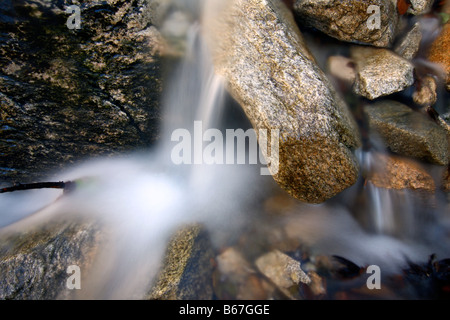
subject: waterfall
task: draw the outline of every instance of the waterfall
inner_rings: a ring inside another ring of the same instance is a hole
[[[79,218],[97,219],[105,230],[105,238],[92,267],[77,298],[124,299],[140,299],[146,294],[159,269],[169,239],[178,228],[189,223],[200,223],[214,231],[212,242],[219,242],[223,231],[228,230],[236,231],[246,221],[241,209],[255,194],[257,188],[250,192],[249,186],[254,178],[254,171],[245,166],[198,164],[189,165],[175,164],[171,157],[174,147],[178,142],[173,140],[173,133],[177,130],[194,134],[196,122],[202,125],[199,137],[191,137],[194,150],[194,158],[203,152],[202,140],[205,130],[220,128],[221,115],[224,104],[224,88],[221,79],[216,75],[201,36],[201,25],[195,20],[187,30],[186,51],[173,74],[165,91],[163,121],[159,144],[149,152],[143,152],[116,158],[89,160],[83,164],[56,175],[62,181],[77,181],[77,189],[61,197],[61,192],[45,197],[46,203],[34,203],[31,208],[23,203],[30,204],[36,200],[28,191],[22,194],[21,203],[16,209],[5,208],[5,212],[12,212],[9,216],[2,215],[0,223],[4,232],[21,231],[38,226],[59,218],[75,220]],[[18,200],[17,194],[2,194],[0,200],[2,206],[10,206]],[[13,214],[21,220],[14,224]]]
[[[224,82],[215,73],[206,45],[203,41],[201,17],[197,17],[186,29],[186,48],[171,77],[164,93],[161,137],[156,147],[151,150],[115,158],[90,160],[81,165],[56,175],[60,181],[76,181],[79,188],[63,196],[60,191],[42,191],[0,195],[0,211],[9,213],[0,216],[0,228],[7,232],[25,230],[58,218],[71,219],[85,218],[97,220],[105,230],[104,239],[83,287],[77,298],[114,299],[142,299],[157,274],[169,239],[179,227],[192,223],[202,223],[210,231],[213,242],[218,244],[249,222],[246,210],[267,186],[259,172],[249,165],[215,163],[215,158],[207,158],[208,154],[226,153],[226,145],[215,140],[213,133],[223,134],[223,116],[226,107]],[[369,182],[362,187],[358,184],[330,201],[320,205],[297,204],[288,217],[279,219],[272,227],[284,226],[286,232],[312,248],[313,252],[342,255],[360,265],[376,264],[382,266],[382,270],[396,271],[408,259],[426,258],[434,244],[441,240],[435,218],[440,206],[430,211],[410,191],[383,189]],[[371,153],[358,150],[362,170],[375,170]],[[365,205],[359,206],[355,200],[355,195],[364,197]],[[205,156],[205,141],[213,146]],[[422,238],[432,243],[431,247],[425,247]],[[189,5],[194,2],[179,0],[178,3]],[[251,224],[268,222],[262,219]],[[446,241],[441,245],[445,253]]]

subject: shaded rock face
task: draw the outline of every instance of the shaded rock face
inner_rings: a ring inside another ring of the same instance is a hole
[[[298,17],[299,22],[307,26],[315,28],[339,40],[357,43],[368,44],[379,47],[389,47],[394,39],[396,34],[399,17],[393,1],[389,0],[376,0],[372,1],[350,0],[296,0],[294,4],[294,9]],[[379,7],[380,11],[380,26],[372,29],[368,27],[367,22],[374,13],[368,10],[370,5],[375,5]]]
[[[422,38],[422,33],[420,29],[420,23],[418,22],[413,25],[413,26],[401,39],[397,45],[395,46],[394,51],[405,59],[410,60],[414,58],[417,54],[419,50],[420,45]]]
[[[354,183],[358,175],[358,166],[352,151],[360,145],[359,133],[355,122],[346,105],[336,92],[305,46],[301,35],[292,17],[281,2],[269,0],[246,0],[244,1],[232,1],[220,11],[220,16],[209,14],[210,19],[207,23],[207,33],[217,73],[223,76],[229,92],[241,105],[257,133],[262,129],[270,131],[277,128],[280,132],[279,147],[279,171],[273,173],[274,179],[293,196],[301,200],[314,203],[320,203],[340,192]]]
[[[414,67],[410,62],[404,59],[387,49],[357,46],[351,47],[351,55],[355,62],[357,71],[356,78],[353,89],[355,93],[372,100],[380,97],[389,95],[403,90],[414,83]]]
[[[146,1],[84,1],[81,6],[78,2],[28,1],[3,2],[0,11],[0,27],[2,40],[0,44],[0,166],[3,180],[21,182],[40,179],[42,174],[75,162],[83,156],[109,155],[151,144],[158,136],[160,77],[158,46],[159,34],[153,26],[147,22]],[[65,5],[78,4],[81,10],[81,29],[69,30],[66,24],[70,14],[65,13]]]
[[[364,107],[364,111],[367,117],[370,129],[375,131],[382,139],[388,148],[393,152],[398,154],[415,158],[435,164],[444,165],[448,164],[448,149],[447,134],[445,130],[430,119],[406,106],[396,101],[391,101],[381,101]]]

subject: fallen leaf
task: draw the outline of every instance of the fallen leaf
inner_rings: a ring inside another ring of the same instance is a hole
[[[411,2],[408,0],[397,0],[397,5],[398,11],[400,15],[404,15],[407,11],[410,6],[411,6]]]

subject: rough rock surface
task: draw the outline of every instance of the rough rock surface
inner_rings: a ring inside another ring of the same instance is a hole
[[[440,165],[446,165],[448,162],[448,144],[446,131],[440,126],[422,114],[413,110],[400,102],[387,100],[364,106],[364,112],[367,117],[370,129],[375,133],[380,135],[387,147],[394,153],[419,159]]]
[[[420,23],[418,22],[413,25],[413,26],[401,39],[395,46],[394,51],[405,59],[410,60],[414,58],[418,53],[422,38],[422,33],[420,27]]]
[[[209,300],[213,298],[212,277],[212,270],[211,259],[214,257],[211,243],[207,233],[201,226],[194,226],[181,229],[174,235],[169,243],[162,269],[154,286],[150,291],[147,298],[149,299],[168,300]]]
[[[350,42],[369,44],[379,47],[389,47],[394,39],[396,34],[399,17],[395,6],[392,0],[376,0],[372,1],[350,0],[296,0],[294,4],[294,9],[298,17],[299,22],[303,24],[317,29],[337,39]],[[367,22],[373,13],[367,11],[370,5],[377,5],[380,9],[380,24],[378,29],[377,27],[370,29]]]
[[[63,299],[84,299],[84,281],[94,266],[97,255],[102,248],[102,241],[106,240],[104,230],[97,224],[93,222],[66,222],[50,223],[43,228],[35,228],[23,233],[0,231],[1,242],[0,249],[0,299],[36,300]],[[181,228],[173,237],[166,251],[165,260],[159,275],[148,296],[141,298],[154,299],[212,299],[212,267],[209,261],[212,257],[212,248],[205,230],[198,226]],[[67,273],[67,268],[73,265],[79,266],[81,274],[81,289],[68,289],[67,281],[71,274]]]
[[[70,275],[67,271],[68,266],[75,265],[80,266],[81,276],[90,266],[101,236],[95,224],[89,223],[53,223],[40,230],[33,230],[20,234],[2,234],[0,250],[0,272],[2,276],[0,280],[0,299],[33,300],[70,299],[77,289],[70,290],[66,284]]]
[[[391,189],[401,189],[424,190],[432,192],[436,189],[434,181],[427,171],[418,162],[413,160],[413,159],[378,153],[373,155],[373,161],[375,168],[368,174],[367,179],[373,183],[377,187]]]
[[[262,129],[270,131],[277,128],[280,132],[279,147],[279,171],[272,173],[275,180],[294,197],[307,202],[320,203],[344,190],[355,182],[358,174],[358,165],[351,150],[360,145],[359,133],[355,122],[345,103],[336,92],[305,46],[300,32],[296,26],[292,15],[281,2],[270,0],[245,0],[243,1],[231,1],[229,6],[222,8],[219,15],[208,14],[207,33],[217,72],[222,75],[231,94],[242,106],[257,133]],[[269,168],[274,169],[273,163]]]
[[[413,65],[408,61],[398,56],[390,50],[382,48],[375,48],[359,46],[355,46],[351,48],[351,55],[356,64],[357,73],[354,88],[355,93],[372,100],[377,98],[401,91],[414,83]]]
[[[295,289],[292,294],[289,289],[301,283],[310,284],[311,280],[305,272],[301,269],[301,265],[299,261],[295,260],[289,256],[278,250],[274,250],[258,258],[255,263],[260,272],[268,278],[284,293],[291,298],[296,298]]]
[[[144,0],[127,1],[85,1],[81,4],[76,1],[25,1],[3,1],[0,10],[0,32],[2,40],[0,44],[0,172],[5,182],[28,182],[40,179],[51,170],[59,169],[80,160],[83,156],[111,155],[151,144],[158,136],[160,83],[159,32],[147,21],[148,9]],[[81,12],[81,29],[70,30],[66,24],[70,14],[65,12],[65,7],[72,4],[79,5]]]
[[[255,269],[247,260],[241,252],[237,248],[231,247],[226,249],[219,255],[216,258],[217,267],[214,273],[215,295],[222,300],[230,299],[247,300],[254,300],[281,299],[285,297],[277,291],[276,287],[257,273]]]
[[[413,101],[417,104],[423,106],[431,106],[435,104],[437,100],[437,84],[435,78],[431,76],[425,76],[415,83],[415,87],[416,86],[415,90],[413,94]]]
[[[411,6],[408,10],[409,13],[416,15],[420,15],[426,13],[428,13],[431,9],[433,5],[434,1],[432,0],[410,0]]]

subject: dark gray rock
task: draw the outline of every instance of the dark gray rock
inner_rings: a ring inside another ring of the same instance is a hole
[[[81,29],[69,30],[66,23],[70,15],[65,12],[65,6],[79,2],[43,1],[25,1],[3,2],[0,11],[0,119],[0,172],[4,182],[28,182],[40,179],[50,170],[59,169],[86,156],[110,155],[149,145],[158,137],[160,82],[159,33],[148,21],[148,11],[145,0],[108,2],[85,1],[81,5]]]
[[[356,123],[346,104],[337,93],[307,48],[291,14],[281,2],[272,0],[229,1],[220,10],[208,12],[205,30],[214,59],[215,68],[218,74],[222,75],[231,94],[241,105],[256,131],[278,129],[280,133],[279,144],[279,164],[277,173],[273,165],[269,167],[275,180],[289,193],[300,200],[315,203],[320,203],[334,196],[353,184],[358,176],[358,165],[352,151],[360,145],[360,138]]]
[[[37,227],[24,231],[13,226],[5,230],[0,230],[0,272],[2,276],[0,280],[0,299],[27,300],[41,300],[98,298],[83,290],[87,287],[85,281],[93,280],[90,276],[92,271],[96,268],[97,259],[103,248],[104,241],[108,241],[106,229],[93,222],[59,222],[48,223],[45,227]],[[163,265],[154,285],[149,290],[149,294],[141,299],[157,299],[161,300],[176,299],[212,299],[212,266],[210,261],[213,257],[213,249],[206,230],[199,226],[191,226],[179,230],[172,238],[166,251]],[[68,271],[68,266],[79,266],[81,274],[81,286],[80,290],[68,288],[67,283],[71,275]]]
[[[95,253],[100,236],[96,225],[91,223],[65,223],[52,223],[41,229],[32,229],[22,233],[1,233],[0,260],[0,299],[29,300],[49,300],[70,298],[74,292],[67,287],[67,281],[70,275],[67,270],[70,265],[78,265],[83,272],[88,269],[91,262],[91,255]]]
[[[432,163],[440,165],[448,165],[448,143],[446,131],[440,126],[424,115],[411,109],[411,108],[396,101],[387,100],[364,106],[364,111],[367,117],[370,129],[380,136],[388,148],[393,152],[402,155],[420,159]]]

